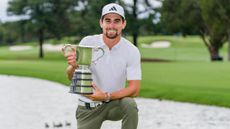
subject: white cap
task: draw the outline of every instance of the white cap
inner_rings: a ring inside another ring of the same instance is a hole
[[[118,14],[124,18],[125,20],[125,16],[123,7],[119,5],[114,3],[110,3],[110,4],[105,5],[102,10],[102,14],[101,17],[102,17],[106,14],[110,13],[114,13]]]

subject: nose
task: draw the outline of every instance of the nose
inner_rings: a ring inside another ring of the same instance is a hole
[[[115,27],[115,25],[112,21],[109,25],[110,29],[111,28]]]

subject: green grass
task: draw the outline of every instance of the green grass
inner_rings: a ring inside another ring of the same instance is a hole
[[[65,70],[67,66],[67,65],[65,61],[58,61],[40,60],[20,60],[22,61],[16,60],[0,60],[0,74],[12,75],[23,76],[27,76],[39,78],[49,80],[54,81],[67,85],[69,84],[69,79],[68,81],[65,74]]]
[[[204,62],[210,61],[210,58],[209,53],[202,40],[199,36],[189,36],[185,37],[171,36],[143,36],[145,37],[140,37],[138,40],[139,44],[138,44],[143,58],[153,58],[169,60],[180,61],[206,61]],[[150,44],[155,41],[168,41],[171,43],[171,47],[167,48],[142,48],[141,45],[144,44]],[[226,62],[227,56],[227,44],[225,44],[221,50],[220,53],[220,55],[224,57],[224,58]],[[129,36],[128,39],[131,39]]]
[[[212,63],[202,62],[204,63],[196,62],[176,62],[172,63],[142,63],[143,77],[142,86],[140,96],[144,97],[153,98],[168,99],[173,100],[190,102],[206,104],[230,107],[230,83],[228,79],[230,78],[230,74],[227,73],[230,71],[229,63]]]
[[[155,98],[189,102],[212,105],[230,107],[230,83],[228,79],[230,78],[230,69],[228,61],[220,62],[210,62],[207,50],[199,37],[195,36],[185,38],[169,36],[148,36],[146,37],[139,37],[140,47],[143,42],[148,44],[154,41],[162,40],[166,40],[172,43],[170,48],[159,49],[141,48],[140,49],[143,58],[155,58],[172,60],[172,62],[159,63],[161,62],[142,63],[142,70],[143,78],[140,93],[140,97]],[[27,76],[45,79],[61,83],[69,86],[70,82],[66,77],[65,70],[67,64],[61,52],[49,52],[45,51],[45,59],[38,59],[38,49],[35,44],[32,48],[34,49],[20,52],[10,52],[8,47],[0,47],[0,74],[23,76]],[[225,45],[224,48],[220,51],[225,57],[227,49]]]
[[[40,58],[38,58],[39,50],[38,46],[32,46],[32,49],[23,51],[12,51],[8,48],[10,47],[3,46],[5,47],[0,47],[0,59],[3,60],[36,60]],[[61,50],[57,52],[47,51],[44,50],[44,58],[45,56],[44,60],[62,60],[64,59]]]

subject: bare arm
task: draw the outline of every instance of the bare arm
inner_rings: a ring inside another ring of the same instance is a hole
[[[140,80],[130,80],[128,81],[128,85],[127,87],[122,89],[118,91],[116,91],[112,93],[110,93],[110,99],[113,100],[122,98],[127,97],[134,97],[138,96],[140,87]],[[93,86],[95,90],[95,92],[91,95],[85,95],[85,96],[94,101],[104,101],[108,99],[108,95],[104,92],[99,89],[94,83]]]
[[[66,73],[69,80],[71,80],[73,76],[74,70],[75,72],[76,67],[74,67],[71,65],[69,65],[66,70]]]
[[[126,88],[122,89],[119,91],[118,91],[111,93],[111,99],[119,99],[125,97],[134,97],[138,96],[140,88],[140,82],[142,81],[138,80],[129,80],[128,82],[128,86]]]

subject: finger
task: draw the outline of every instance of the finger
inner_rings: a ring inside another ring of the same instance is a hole
[[[92,100],[93,100],[94,97],[91,95],[83,95],[86,97]]]
[[[70,56],[72,56],[76,57],[76,52],[66,52],[65,54],[64,52],[64,57],[66,57],[66,58]]]
[[[73,47],[72,48],[72,49],[75,53],[76,49]]]
[[[76,59],[72,56],[70,56],[66,58],[68,59],[66,60],[74,60]]]
[[[65,57],[67,58],[65,59],[70,60],[76,60],[76,56],[74,55],[69,55]]]
[[[71,55],[72,57],[72,53],[65,53],[64,56],[66,58],[70,57]]]
[[[71,59],[72,60],[68,60],[69,63],[76,63],[76,61]]]
[[[92,87],[96,90],[101,90],[95,85],[97,84],[92,83]]]

